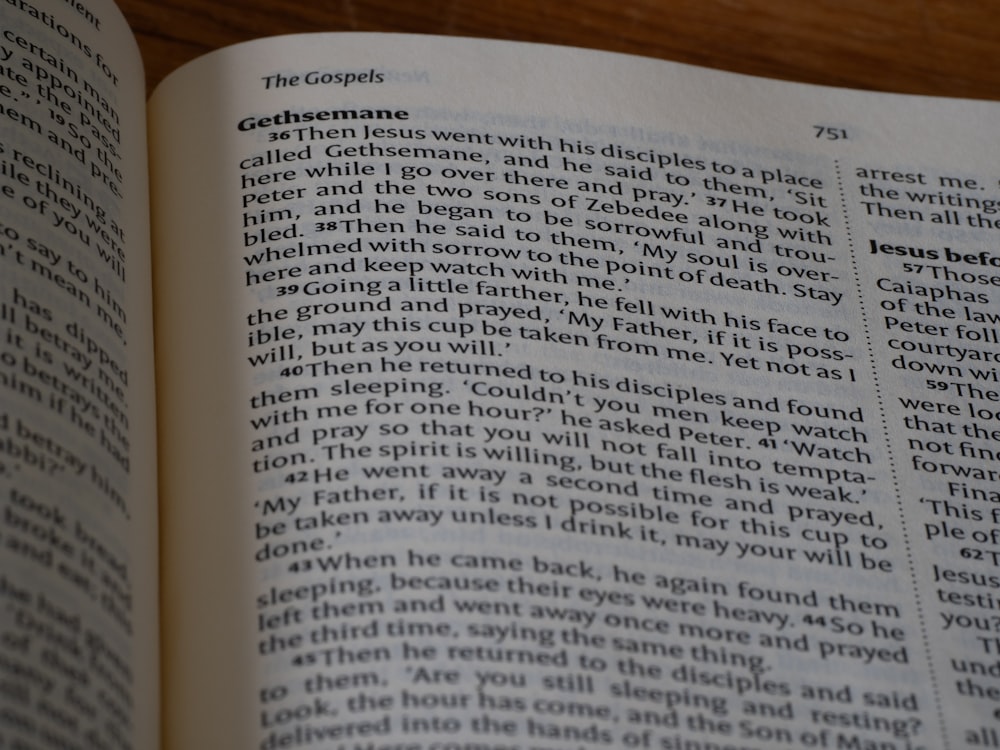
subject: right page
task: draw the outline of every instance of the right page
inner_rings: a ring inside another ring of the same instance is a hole
[[[206,57],[169,78],[151,100],[160,413],[163,432],[164,618],[167,746],[484,748],[975,748],[1000,746],[1000,440],[1000,173],[998,105],[834,90],[749,78],[611,54],[482,41],[369,35],[315,35],[247,44]]]

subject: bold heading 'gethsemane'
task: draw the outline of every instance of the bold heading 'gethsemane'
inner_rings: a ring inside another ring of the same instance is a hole
[[[295,112],[288,110],[269,116],[243,118],[238,124],[238,130],[243,131],[293,124],[327,121],[344,120],[408,120],[409,112],[402,110],[381,110],[362,109],[358,110],[326,110]]]

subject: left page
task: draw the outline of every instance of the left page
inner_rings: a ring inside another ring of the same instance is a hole
[[[0,12],[0,748],[155,748],[158,744],[158,611],[155,440],[143,69],[134,38],[112,0],[6,2]]]

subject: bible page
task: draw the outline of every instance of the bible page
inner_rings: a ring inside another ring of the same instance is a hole
[[[997,325],[1000,207],[997,105],[834,90],[748,78],[613,54],[483,41],[376,35],[318,35],[260,41],[213,54],[171,76],[151,99],[158,327],[164,432],[167,718],[169,747],[520,748],[968,748],[996,740],[998,640]]]
[[[0,254],[0,748],[155,748],[159,743],[158,608],[155,435],[144,76],[135,41],[114,3],[101,0],[6,2],[0,12]]]

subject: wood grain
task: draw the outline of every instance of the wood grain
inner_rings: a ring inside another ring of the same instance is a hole
[[[149,88],[183,63],[215,48],[263,36],[312,31],[387,31],[472,36],[573,45],[638,54],[759,75],[824,84],[909,93],[1000,99],[1000,28],[996,3],[980,0],[600,0],[335,0],[118,0],[143,49]]]

